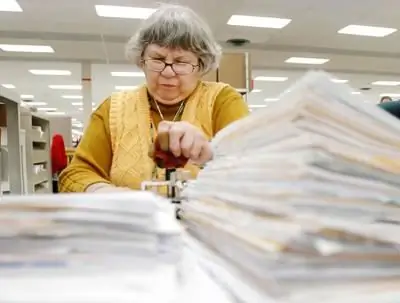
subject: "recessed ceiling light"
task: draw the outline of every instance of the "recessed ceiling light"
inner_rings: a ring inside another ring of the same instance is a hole
[[[65,112],[57,111],[49,111],[45,113],[48,115],[58,115],[56,116],[60,115],[64,115],[66,114]]]
[[[259,89],[255,89],[251,90],[251,93],[259,93],[262,91]]]
[[[281,29],[288,25],[291,21],[291,19],[287,19],[267,17],[254,16],[238,15],[232,15],[226,24],[231,25],[251,27],[266,28]]]
[[[385,86],[396,86],[400,85],[400,81],[376,81],[371,83],[372,85]]]
[[[44,111],[46,112],[57,111],[57,108],[53,108],[45,107],[47,108],[40,107],[36,109],[39,111]]]
[[[268,106],[266,105],[261,105],[263,104],[259,105],[250,105],[247,107],[252,108],[263,108]]]
[[[62,98],[67,99],[83,99],[83,96],[79,95],[63,95]]]
[[[111,75],[114,77],[144,77],[144,73],[142,72],[111,72]]]
[[[96,110],[96,107],[92,107],[92,111]],[[79,108],[79,111],[83,111],[84,109],[83,108]]]
[[[126,90],[135,89],[138,87],[136,86],[115,86],[115,89],[118,90]]]
[[[34,95],[28,94],[24,94],[20,95],[20,98],[23,99],[33,99],[34,97]]]
[[[18,45],[4,44],[0,44],[0,48],[2,51],[9,52],[20,52],[25,53],[23,52],[32,53],[54,53],[54,49],[52,47],[43,45]]]
[[[354,95],[360,95],[361,93],[362,92],[357,92],[355,91],[351,93]]]
[[[338,33],[343,34],[374,37],[384,37],[389,35],[397,31],[398,30],[393,28],[377,27],[372,26],[354,25],[349,25],[339,30]]]
[[[267,98],[263,100],[266,102],[274,102],[279,101],[279,98]]]
[[[286,77],[279,77],[263,76],[259,76],[254,79],[254,80],[259,81],[277,82],[282,82],[287,81],[288,78]]]
[[[71,75],[71,71],[67,70],[41,70],[31,69],[33,70],[29,70],[29,72],[35,75],[43,75],[60,76],[69,76]]]
[[[49,88],[57,90],[80,90],[82,89],[82,85],[49,85]]]
[[[155,12],[155,9],[147,8],[134,7],[124,6],[102,5],[96,5],[95,8],[97,15],[101,17],[121,18],[134,19],[147,19],[151,14]]]
[[[9,89],[15,89],[16,87],[12,84],[2,84],[3,87]]]
[[[349,80],[339,79],[331,79],[332,82],[337,83],[347,83],[348,81]]]
[[[25,102],[26,105],[31,106],[44,106],[48,104],[45,102]]]
[[[324,64],[331,60],[330,59],[322,58],[315,58],[297,57],[291,57],[285,61],[286,63],[301,64],[316,64],[314,65]]]
[[[23,11],[21,7],[20,6],[17,1],[13,0],[1,0],[0,3],[0,11],[7,12],[21,12]]]

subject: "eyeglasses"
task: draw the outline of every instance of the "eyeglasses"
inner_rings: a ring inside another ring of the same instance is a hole
[[[143,61],[147,69],[157,72],[163,72],[167,66],[170,66],[174,72],[178,75],[186,75],[194,72],[194,70],[200,65],[195,65],[188,63],[167,63],[161,60],[155,59],[145,59]]]

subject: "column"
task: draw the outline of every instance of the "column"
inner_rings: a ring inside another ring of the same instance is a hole
[[[93,100],[92,93],[92,78],[91,63],[89,62],[82,62],[81,67],[81,80],[83,101],[83,117],[82,122],[84,126],[84,130],[86,128],[90,118],[92,111],[93,106],[92,105]]]

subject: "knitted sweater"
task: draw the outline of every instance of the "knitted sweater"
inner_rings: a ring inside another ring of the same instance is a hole
[[[147,88],[143,86],[135,90],[114,94],[104,102],[100,106],[92,115],[90,122],[70,164],[60,175],[60,192],[83,192],[89,186],[96,183],[108,183],[133,189],[139,189],[142,181],[150,180],[154,171],[154,162],[148,157],[148,152],[152,139],[155,133],[150,131],[151,120],[156,128],[161,120],[159,113],[151,107],[147,95]],[[242,97],[237,93],[235,89],[226,84],[209,82],[201,82],[193,93],[187,100],[181,120],[190,122],[199,128],[210,139],[220,130],[232,122],[248,115],[248,108]],[[177,106],[160,106],[165,120],[172,120],[177,110]],[[160,170],[157,175],[161,180],[164,176]],[[193,171],[193,166],[187,168]]]

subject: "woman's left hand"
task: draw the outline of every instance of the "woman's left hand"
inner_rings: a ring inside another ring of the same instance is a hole
[[[178,122],[163,121],[159,123],[158,129],[158,133],[169,133],[169,149],[175,157],[184,156],[196,164],[203,165],[207,162],[212,159],[213,155],[210,143],[200,129],[189,123],[184,121]]]

